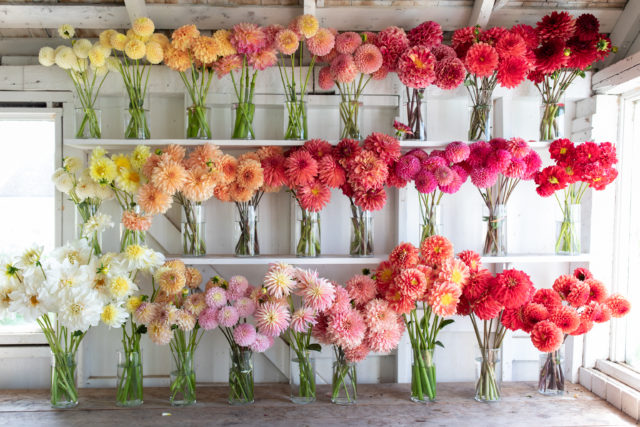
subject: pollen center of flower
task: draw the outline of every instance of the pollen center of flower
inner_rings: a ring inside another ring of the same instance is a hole
[[[453,303],[454,301],[454,299],[452,295],[448,293],[441,296],[441,304],[447,306]]]
[[[548,178],[549,183],[554,184],[558,184],[559,182],[559,181],[556,177],[552,176]]]
[[[77,303],[73,303],[70,307],[70,312],[75,315],[79,315],[83,312],[83,308],[82,304]]]
[[[454,270],[451,275],[451,281],[454,283],[459,284],[462,280],[462,272],[458,270]]]
[[[39,301],[35,295],[32,295],[29,300],[31,305],[33,306],[37,306],[39,303]]]

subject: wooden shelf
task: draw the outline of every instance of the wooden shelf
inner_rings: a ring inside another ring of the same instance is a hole
[[[586,263],[590,261],[590,254],[568,255],[544,254],[512,254],[514,255],[498,256],[482,256],[482,264],[486,264],[531,263],[529,264],[537,263],[541,264],[548,263]]]

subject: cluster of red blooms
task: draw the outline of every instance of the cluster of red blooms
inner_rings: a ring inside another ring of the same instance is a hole
[[[386,300],[392,309],[399,314],[407,314],[416,308],[418,301],[428,304],[436,315],[444,317],[456,314],[456,309],[465,288],[469,285],[471,270],[464,260],[466,258],[480,259],[479,255],[469,251],[460,254],[460,259],[455,258],[453,246],[449,240],[441,236],[432,236],[422,241],[419,249],[409,243],[401,243],[391,253],[388,260],[381,263],[375,273],[378,295]]]
[[[588,142],[576,145],[568,139],[558,139],[551,144],[549,150],[552,158],[556,165],[546,167],[535,176],[535,182],[538,186],[536,190],[542,197],[547,197],[559,190],[564,190],[567,186],[581,182],[596,190],[602,190],[616,178],[618,173],[614,166],[618,161],[615,147],[609,142],[600,143]]]
[[[552,289],[537,289],[528,303],[516,309],[506,309],[502,317],[502,324],[507,328],[513,330],[522,330],[531,335],[532,344],[542,352],[552,352],[559,349],[567,335],[581,335],[590,331],[596,323],[603,323],[609,321],[611,317],[620,318],[627,314],[630,309],[630,303],[622,296],[618,294],[609,295],[603,283],[595,279],[589,270],[582,268],[578,268],[570,275],[562,275],[555,280]]]

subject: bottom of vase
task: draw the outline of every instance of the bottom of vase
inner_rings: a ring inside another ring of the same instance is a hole
[[[121,407],[137,407],[142,405],[144,400],[140,399],[136,399],[138,400],[134,400],[124,401],[125,402],[118,401],[116,402],[116,406]]]
[[[73,408],[79,405],[77,401],[66,401],[64,402],[53,403],[52,402],[51,407],[57,409],[66,409]]]
[[[291,399],[292,402],[298,404],[306,404],[311,403],[316,401],[316,398],[314,397],[306,397],[292,396]]]

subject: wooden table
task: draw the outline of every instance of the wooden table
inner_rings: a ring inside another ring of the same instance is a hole
[[[48,390],[0,390],[0,425],[15,426],[74,426],[91,427],[100,425],[139,426],[177,425],[184,426],[196,425],[317,426],[349,426],[358,425],[391,426],[427,423],[434,426],[544,426],[604,426],[635,425],[634,420],[580,386],[568,384],[568,393],[560,397],[548,397],[537,394],[534,383],[507,383],[503,384],[502,401],[495,403],[480,403],[473,400],[473,383],[438,383],[438,399],[436,403],[418,404],[409,401],[409,385],[397,384],[359,385],[359,402],[352,406],[340,406],[329,403],[329,386],[318,386],[318,401],[308,405],[295,405],[288,400],[288,384],[256,384],[256,404],[234,408],[226,403],[227,389],[225,385],[199,386],[197,390],[197,405],[184,408],[175,408],[168,405],[168,388],[145,388],[145,403],[139,408],[119,408],[114,405],[115,389],[81,389],[79,407],[66,410],[54,410],[49,407]]]

